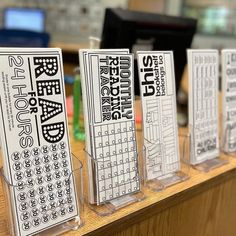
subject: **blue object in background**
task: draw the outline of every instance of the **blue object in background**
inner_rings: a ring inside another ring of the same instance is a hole
[[[7,29],[13,29],[26,30],[38,32],[44,32],[45,28],[45,13],[42,9],[30,8],[6,8],[4,11],[3,22],[4,20],[4,28]]]
[[[44,32],[44,33],[35,32],[23,30],[0,29],[0,46],[3,47],[48,47],[50,38],[49,34]]]
[[[74,83],[74,76],[66,75],[65,74],[64,79],[65,83],[68,84],[73,85]]]

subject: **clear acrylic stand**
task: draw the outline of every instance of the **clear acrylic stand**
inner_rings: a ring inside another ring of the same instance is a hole
[[[160,191],[166,188],[189,179],[189,169],[190,167],[188,163],[183,161],[186,158],[188,145],[187,144],[188,139],[185,137],[180,137],[182,143],[180,151],[180,169],[171,173],[164,175],[158,177],[150,180],[147,179],[146,167],[144,172],[145,186],[146,186],[153,191]],[[146,148],[144,144],[144,151],[143,149],[144,155],[144,163],[146,159],[145,152],[146,154]],[[145,140],[145,144],[146,143],[150,142],[147,140]]]
[[[112,199],[100,204],[100,203],[96,202],[96,190],[90,191],[92,186],[92,188],[93,188],[96,181],[96,176],[91,176],[88,174],[88,180],[87,182],[89,186],[88,185],[88,190],[87,203],[90,209],[100,216],[105,216],[113,214],[115,212],[121,208],[136,202],[139,202],[145,199],[145,196],[142,191],[142,187],[141,182],[142,182],[141,175],[142,177],[141,173],[139,176],[135,175],[129,179],[123,181],[122,180],[120,185],[116,185],[115,187],[119,187],[120,188],[132,180],[136,180],[138,178],[140,182],[140,190],[137,189],[137,192],[132,193],[128,193],[125,195],[121,196],[117,195],[117,198]],[[84,150],[87,156],[87,161],[88,165],[92,165],[95,168],[99,166],[110,166],[111,170],[112,176],[116,176],[118,174],[114,172],[112,172],[112,164],[110,160],[104,161],[95,160],[86,150]],[[140,174],[141,171],[140,168],[140,164],[139,166],[135,166],[132,168],[138,168]],[[91,201],[91,199],[92,198],[95,200]],[[90,179],[89,178],[93,178],[92,180]],[[89,173],[89,171],[86,172]]]
[[[72,154],[73,156],[73,163],[74,168],[72,172],[68,174],[68,178],[70,179],[74,178],[74,181],[76,189],[77,199],[77,203],[79,210],[79,215],[77,216],[73,219],[48,229],[36,234],[36,235],[40,236],[44,236],[59,235],[68,231],[75,231],[79,229],[79,228],[83,226],[83,216],[84,208],[83,210],[84,205],[83,194],[83,175],[82,170],[83,172],[83,166],[79,159]],[[16,223],[13,216],[13,211],[11,203],[11,197],[10,195],[14,188],[19,188],[19,186],[14,185],[9,182],[6,177],[5,177],[3,168],[1,168],[0,171],[0,177],[3,190],[5,197],[5,203],[8,215],[7,216],[8,235],[12,236],[17,235],[15,231],[16,229],[15,225]],[[22,183],[24,184],[20,187],[27,187],[29,183]],[[51,209],[47,209],[46,208],[45,213],[47,213]],[[71,198],[67,195],[67,199]],[[71,181],[69,181],[69,186],[71,183]],[[67,203],[63,203],[61,204],[65,204]],[[62,206],[64,205],[60,205],[60,207]]]
[[[194,149],[193,145],[194,141],[194,139],[191,135],[191,131],[190,134],[186,135],[189,137],[190,148],[189,149],[189,157],[190,155],[189,162],[190,164],[193,168],[206,173],[216,168],[218,168],[224,165],[229,163],[229,162],[226,158],[221,155],[218,156],[218,157],[206,159],[201,162],[193,164],[191,160],[191,156]],[[190,127],[191,129],[189,130],[192,130],[192,127]]]
[[[206,173],[216,168],[218,168],[224,165],[229,163],[229,161],[227,160],[222,159],[219,157],[217,157],[212,159],[206,160],[198,164],[192,165],[194,168],[198,170]]]

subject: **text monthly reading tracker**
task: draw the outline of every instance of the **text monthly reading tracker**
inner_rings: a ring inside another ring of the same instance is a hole
[[[137,152],[135,132],[134,110],[133,103],[133,59],[131,55],[127,54],[127,50],[80,50],[81,71],[81,75],[83,94],[83,99],[85,110],[86,142],[86,147],[89,158],[88,162],[90,191],[90,202],[99,204],[110,201],[116,198],[139,191],[140,187],[138,168]]]

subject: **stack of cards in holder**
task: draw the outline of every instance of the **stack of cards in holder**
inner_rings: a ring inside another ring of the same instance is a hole
[[[225,49],[223,50],[222,51],[222,107],[223,135],[222,134],[223,141],[223,145],[224,151],[229,152],[235,152],[236,150],[236,50],[234,49]]]
[[[145,152],[146,179],[150,180],[166,176],[180,170],[180,164],[178,142],[178,133],[177,122],[175,82],[174,72],[173,53],[169,51],[155,51],[151,52],[139,51],[137,55],[139,71],[140,86],[141,90],[143,121],[143,133]]]
[[[135,128],[134,105],[133,72],[133,57],[126,48],[123,50],[80,50],[80,58],[81,78],[84,108],[85,127],[86,137],[86,147],[89,178],[89,199],[90,203],[102,204],[123,196],[140,191],[140,185]]]
[[[36,49],[0,48],[0,69],[1,73],[0,86],[0,132],[4,173],[9,189],[9,203],[12,208],[8,210],[12,214],[14,235],[33,235],[74,218],[78,216],[79,212],[76,193],[72,171],[72,163],[65,106],[65,94],[62,58],[60,49]]]
[[[191,151],[190,160],[191,164],[197,164],[206,161],[206,160],[215,158],[219,156],[218,122],[218,72],[219,68],[218,55],[218,51],[213,49],[209,50],[192,50],[188,50],[189,90],[189,124],[191,135]]]

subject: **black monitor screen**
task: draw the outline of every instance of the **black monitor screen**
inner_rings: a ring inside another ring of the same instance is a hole
[[[174,55],[176,86],[176,91],[178,91],[184,68],[187,60],[186,57],[186,49],[191,47],[191,43],[196,30],[197,22],[195,19],[147,13],[132,11],[128,10],[107,8],[106,10],[101,43],[101,48],[129,48],[134,53],[139,50],[173,50]],[[139,96],[139,88],[137,64],[135,59],[134,69],[135,81],[135,94]]]

